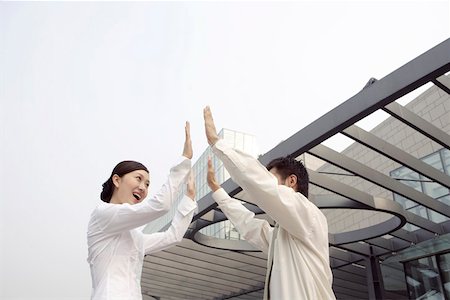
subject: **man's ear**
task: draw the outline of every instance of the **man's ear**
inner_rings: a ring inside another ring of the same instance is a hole
[[[297,176],[293,174],[292,174],[288,176],[287,181],[287,185],[292,188],[296,191],[297,189]]]
[[[116,174],[115,173],[112,177],[112,181],[115,187],[118,188],[120,184],[121,179],[120,176],[119,176]]]

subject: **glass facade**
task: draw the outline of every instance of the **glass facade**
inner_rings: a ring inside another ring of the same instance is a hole
[[[221,184],[231,177],[220,160],[215,157],[210,147],[208,147],[194,164],[192,168],[196,185],[196,198],[200,199],[206,195],[211,191],[208,186],[206,181],[208,157],[211,157],[215,172],[217,181]],[[217,134],[222,138],[231,146],[236,149],[238,149],[250,154],[255,157],[257,156],[257,148],[256,137],[252,135],[228,129],[223,129]],[[229,221],[223,221],[204,228],[200,232],[206,235],[224,239],[240,239],[240,235]],[[170,223],[175,213],[178,204],[184,194],[184,190],[179,196],[177,201],[166,215],[155,221],[148,224],[144,231],[148,233],[160,231],[165,226]]]
[[[408,295],[410,299],[444,299],[444,291],[441,279],[436,256],[431,256],[417,259],[410,261],[404,263],[404,266],[408,291]]]
[[[400,289],[407,289],[408,299],[450,299],[450,244],[448,234],[429,241],[411,247],[386,260],[382,265],[382,270],[385,269],[384,276],[385,286],[395,286]],[[449,189],[410,169],[406,167],[401,167],[389,173],[392,177],[409,186],[435,199],[448,205],[450,204],[450,194]],[[417,203],[398,194],[394,194],[394,200],[400,204],[407,210],[431,221],[438,224],[449,220],[449,218],[433,210],[427,208]],[[422,161],[450,176],[450,150],[444,148],[423,158]],[[403,273],[405,285],[398,282],[394,284],[390,281],[388,273],[394,272]],[[406,224],[404,228],[409,231],[414,231],[420,228],[411,224]],[[403,270],[395,266],[403,264]]]
[[[449,189],[406,167],[400,167],[390,173],[390,176],[411,187],[435,199],[448,205],[450,204],[450,196]],[[407,210],[415,214],[430,220],[436,223],[440,223],[449,220],[449,218],[435,211],[429,209],[421,205],[398,194],[394,194],[394,200],[403,206]],[[422,161],[450,176],[450,150],[444,148],[423,158]],[[406,224],[404,228],[409,231],[414,231],[420,228],[410,224]]]

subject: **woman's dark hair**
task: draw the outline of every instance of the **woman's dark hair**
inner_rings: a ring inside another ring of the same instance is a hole
[[[293,174],[297,176],[297,182],[296,191],[301,193],[306,197],[308,197],[309,177],[306,169],[302,162],[297,160],[290,156],[285,156],[287,157],[282,157],[274,159],[266,166],[269,171],[273,168],[276,168],[277,172],[282,178],[284,180],[289,176]]]
[[[113,175],[115,174],[121,177],[128,173],[138,170],[144,170],[149,173],[148,169],[142,164],[138,162],[134,161],[123,161],[116,165],[111,174],[108,180],[102,185],[103,187],[100,197],[102,201],[109,203],[113,194],[114,188],[115,187],[112,180]]]

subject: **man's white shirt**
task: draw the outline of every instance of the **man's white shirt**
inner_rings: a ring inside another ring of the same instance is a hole
[[[320,210],[303,195],[284,185],[279,185],[276,177],[272,174],[257,160],[246,153],[230,148],[223,140],[219,140],[212,148],[214,153],[222,160],[231,177],[243,190],[249,198],[245,199],[257,205],[279,224],[279,231],[275,241],[272,271],[270,285],[270,299],[278,300],[289,299],[336,299],[332,289],[332,274],[329,262],[328,227],[326,218]],[[223,189],[218,189],[213,195],[214,200],[218,203],[219,207],[247,241],[257,248],[266,253],[268,252],[272,238],[273,229],[266,220],[254,218],[254,213],[245,208],[240,201],[231,198]]]

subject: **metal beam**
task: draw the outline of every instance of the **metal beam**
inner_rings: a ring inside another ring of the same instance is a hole
[[[338,278],[334,278],[333,281],[333,290],[335,290],[346,293],[346,295],[348,295],[356,298],[357,299],[367,299],[367,285],[359,284],[355,283],[342,279]]]
[[[392,201],[380,198],[376,198],[369,194],[330,178],[329,177],[312,170],[308,170],[309,173],[310,183],[321,187],[327,190],[360,203],[366,206],[368,210],[372,210],[376,211],[385,212],[393,215],[393,217],[384,222],[360,230],[356,230],[348,232],[338,233],[330,235],[330,244],[343,244],[381,236],[400,228],[406,223],[403,214],[404,210],[399,204]],[[333,202],[328,202],[329,207],[333,207]],[[325,207],[319,204],[319,208],[325,208]],[[426,224],[430,227],[433,224]]]
[[[339,268],[340,271],[347,272],[351,274],[357,275],[366,278],[366,269],[364,264],[362,264],[363,267],[356,266],[353,264],[351,265],[350,265]],[[358,263],[357,265],[359,265]]]
[[[350,272],[344,271],[340,269],[334,269],[333,272],[333,277],[344,279],[346,279],[350,281],[355,282],[362,284],[366,284],[366,278],[365,276],[361,276]]]
[[[398,249],[408,248],[406,247],[410,246],[410,242],[402,241],[404,240],[400,239],[394,237],[390,238],[378,237],[378,238],[366,240],[367,244],[375,245],[391,251],[398,251]]]
[[[450,218],[450,206],[436,200],[429,196],[401,183],[394,179],[355,160],[337,152],[323,145],[319,145],[308,151],[308,153],[339,167],[366,180],[393,192],[403,196],[440,213]],[[432,168],[424,163],[421,163],[426,166]],[[450,178],[450,177],[444,174],[445,177]]]
[[[424,53],[361,91],[346,101],[279,144],[260,158],[261,162],[265,164],[275,158],[288,155],[298,156],[324,141],[337,133],[381,108],[430,81],[444,74],[450,70],[450,38]]]
[[[383,108],[383,110],[395,118],[406,124],[435,142],[439,144],[445,148],[450,149],[450,135],[443,131],[439,128],[396,102],[393,102]]]
[[[439,78],[432,80],[433,83],[448,94],[450,94],[450,80],[445,76],[440,76]]]
[[[364,130],[355,125],[354,124],[341,132],[344,135],[360,143],[374,151],[395,161],[402,165],[406,166],[415,171],[435,181],[448,188],[450,188],[450,176],[449,176],[408,153],[400,148],[396,147],[371,133]],[[445,141],[445,137],[450,142],[450,137],[444,132],[440,136],[436,129],[434,133],[435,133]],[[433,130],[432,126],[428,126],[428,129]]]
[[[371,255],[372,252],[376,253],[376,255],[383,255],[387,253],[388,252],[384,249],[376,247],[372,247],[373,249],[371,250],[371,246],[365,243],[364,243],[356,242],[358,243],[354,243],[342,245],[331,245],[333,246],[340,249],[344,250],[363,256],[367,257]]]
[[[232,299],[232,298],[244,295],[255,292],[263,290],[265,285],[264,286],[264,282],[260,284],[252,287],[248,289],[237,292],[231,293],[223,297],[215,298],[216,299]]]
[[[260,157],[260,161],[265,164],[275,158],[288,155],[298,156],[343,130],[349,126],[424,84],[450,71],[450,38],[419,56],[383,78],[375,82],[369,87],[361,91],[346,101],[279,144],[267,153]],[[194,220],[217,206],[209,194],[198,200],[199,213],[194,216]],[[240,188],[229,179],[222,185],[232,197],[239,192]]]
[[[384,107],[393,101],[450,70],[450,38],[380,80],[376,81],[334,109],[292,136],[261,157],[260,161],[264,164],[274,158],[287,155],[297,156],[311,149],[332,136],[375,111]],[[330,191],[336,191],[345,198],[349,194],[355,197],[348,197],[359,202],[350,205],[347,201],[335,202],[333,206],[352,206],[356,208],[381,210],[393,214],[399,218],[402,224],[406,218],[417,223],[423,223],[424,228],[438,232],[432,225],[417,217],[404,212],[396,207],[392,207],[383,200],[379,201],[363,192],[359,193],[330,181],[329,177],[321,177],[314,174],[317,185],[325,187],[331,187]],[[218,284],[237,293],[242,290],[251,291],[253,285],[246,286],[241,283],[214,277],[214,270],[204,270],[196,269],[196,272],[189,272],[182,268],[176,268],[172,261],[172,267],[167,267],[167,262],[157,257],[152,263],[150,271],[174,277],[178,276],[192,278],[206,284]],[[337,246],[348,251],[350,255],[335,254],[335,256],[346,259],[347,265],[340,266],[339,270],[352,270],[357,274],[366,270],[353,266],[354,259],[361,256],[382,255],[396,247],[396,243],[389,244],[380,238],[376,238],[372,236],[370,242],[382,247],[376,247],[363,243],[354,243]],[[350,298],[367,298],[366,287],[356,280],[352,284],[338,276],[334,286],[337,295],[346,295]],[[201,219],[206,214],[217,207],[210,194],[198,201],[199,213],[194,216],[196,223],[193,232],[202,226],[212,223]],[[420,240],[431,233],[423,230],[410,235],[402,229],[398,229],[391,235],[403,238]],[[223,184],[228,193],[233,197],[241,190],[231,179]],[[157,291],[160,295],[169,296],[166,292],[166,287],[160,286]],[[214,212],[211,220],[216,221],[224,217],[218,212]],[[362,231],[358,238],[364,238]],[[413,120],[416,126],[418,120]],[[144,264],[144,269],[148,268]],[[366,231],[370,231],[369,227]]]
[[[341,249],[333,247],[330,247],[329,252],[331,258],[333,258],[337,259],[341,261],[350,262],[356,262],[361,260],[365,258],[366,257],[359,254],[351,253],[353,252],[344,251]]]
[[[369,256],[366,260],[367,284],[369,293],[369,299],[374,300],[380,299],[384,299],[384,289],[382,276],[379,263],[378,258],[374,256]]]

